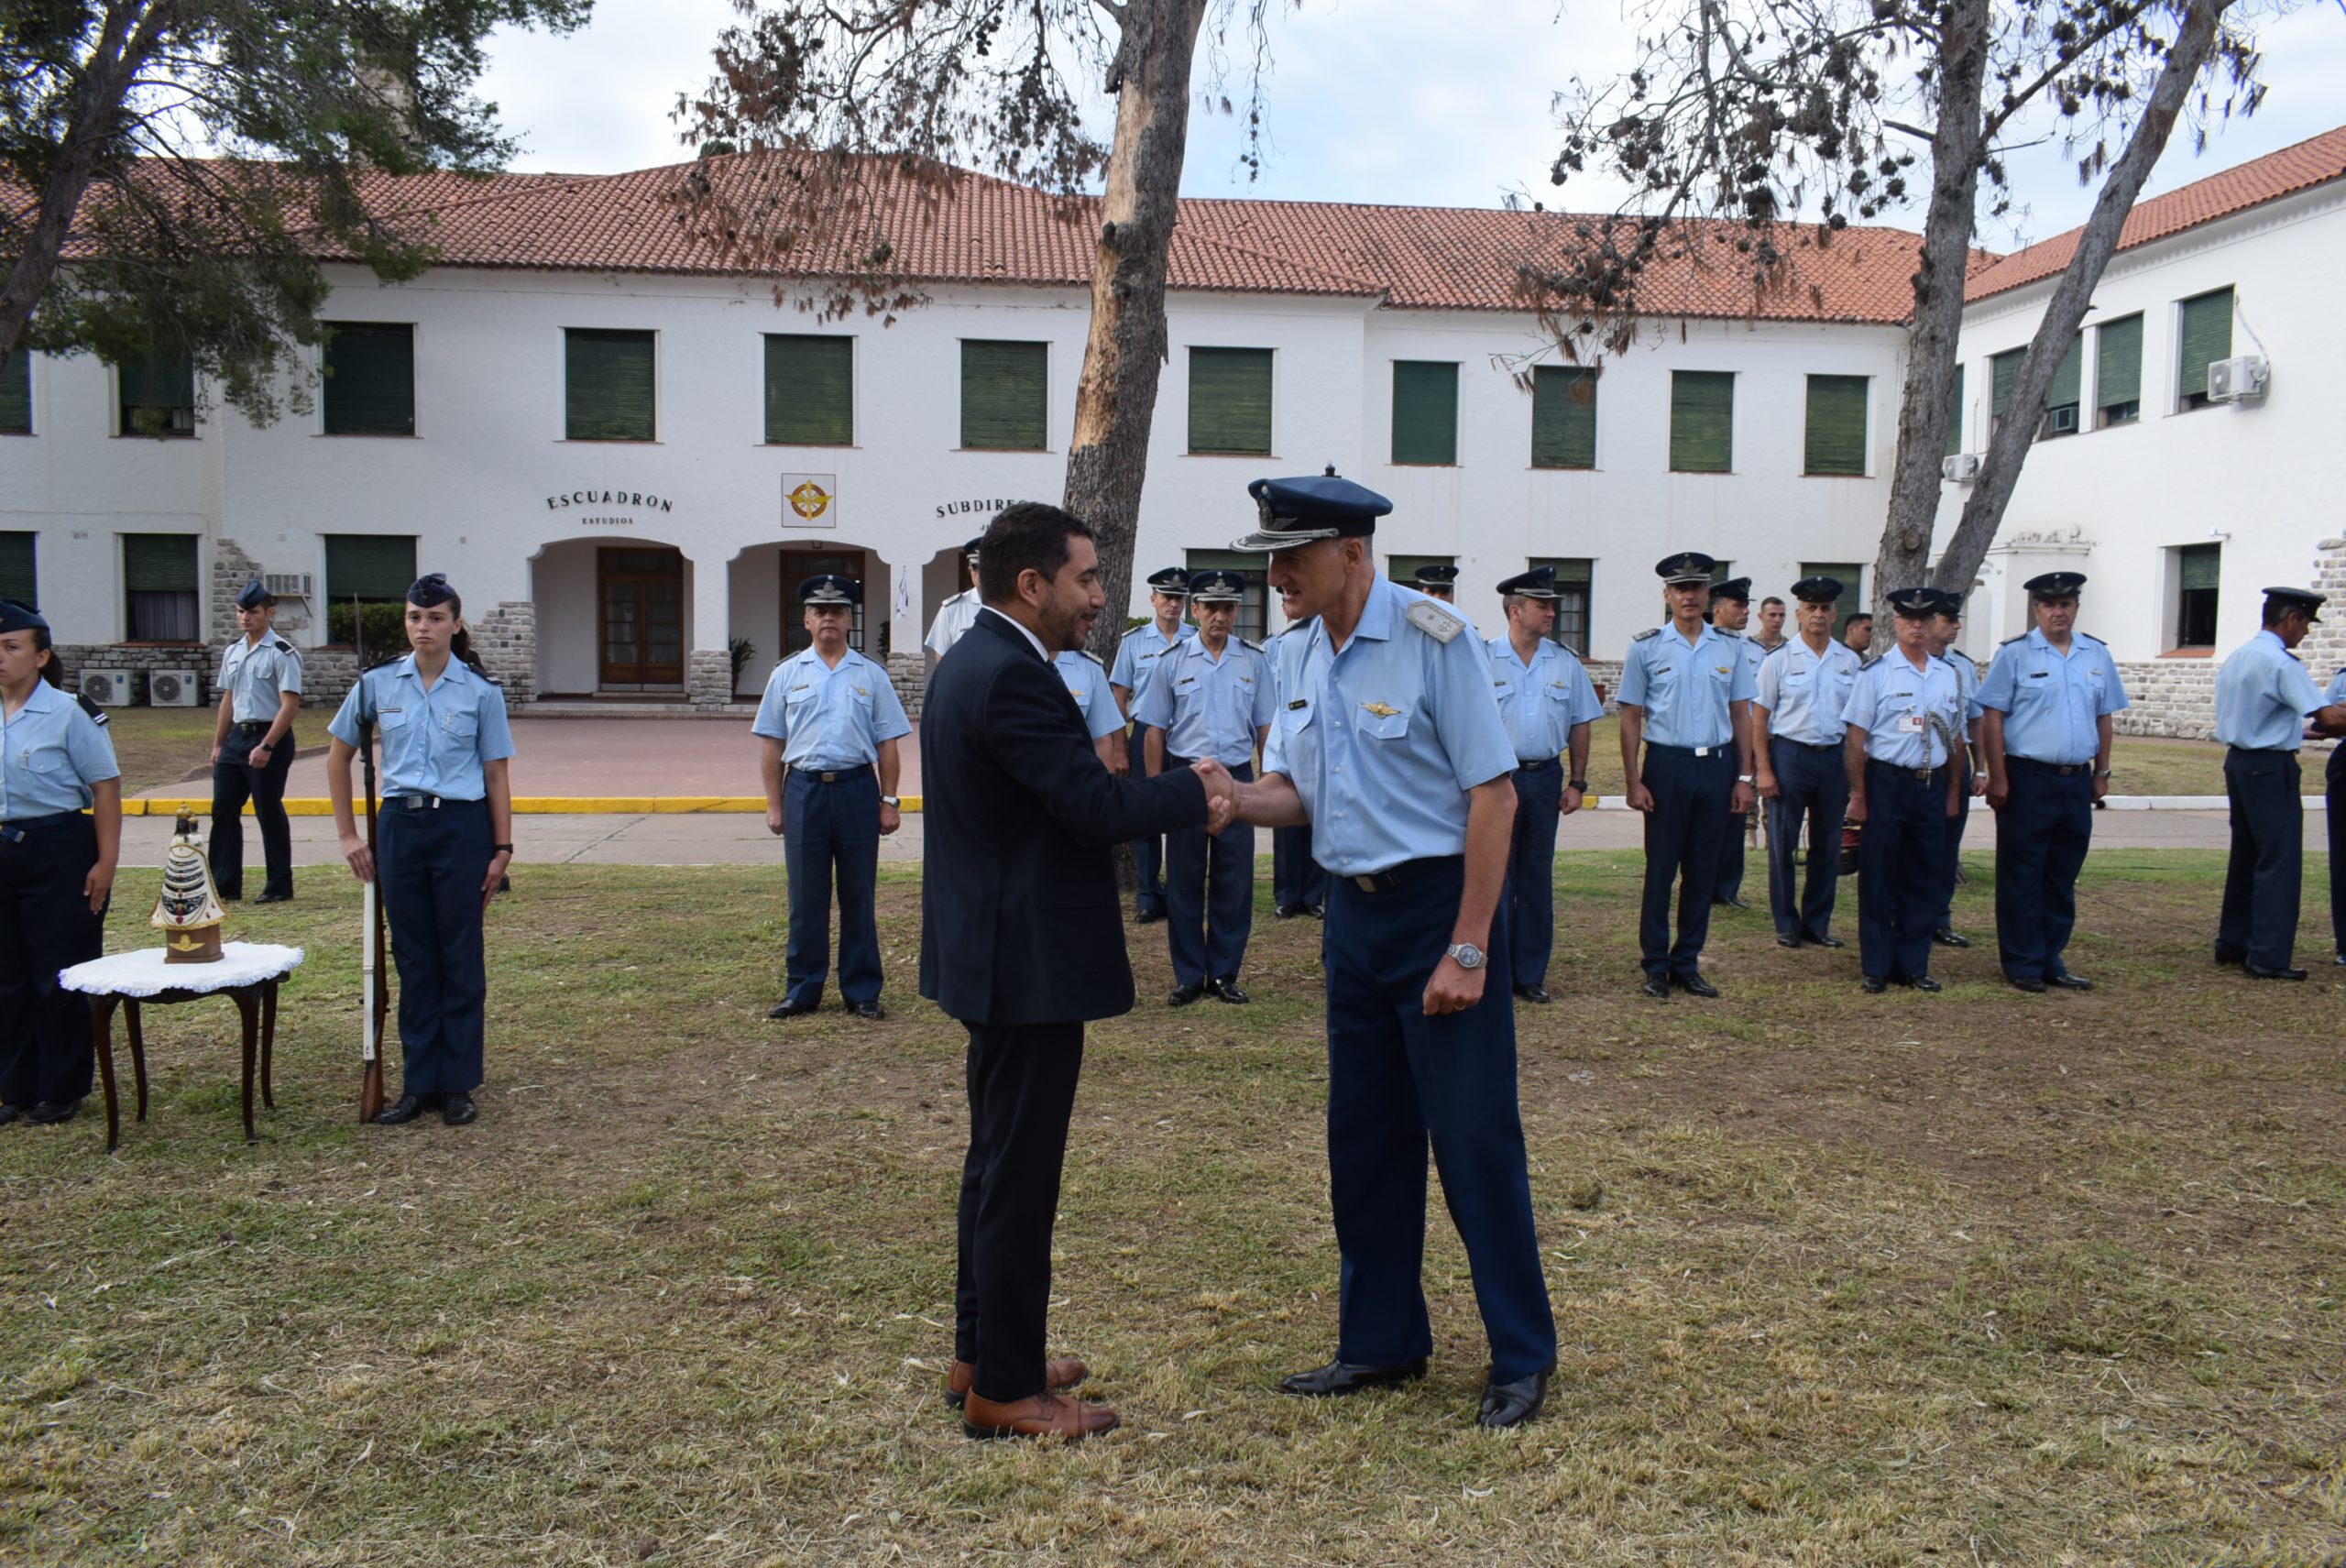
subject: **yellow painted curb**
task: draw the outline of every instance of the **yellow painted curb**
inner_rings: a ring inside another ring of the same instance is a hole
[[[714,814],[730,813],[763,815],[766,805],[762,796],[663,796],[605,797],[527,796],[514,798],[511,808],[518,815],[606,814],[627,815]],[[182,810],[208,817],[212,803],[208,797],[139,797],[123,801],[124,816],[171,816]],[[283,804],[290,817],[324,817],[332,815],[331,801],[321,798],[287,798]],[[922,796],[904,796],[902,810],[909,813],[922,810]],[[243,815],[254,814],[248,802]]]

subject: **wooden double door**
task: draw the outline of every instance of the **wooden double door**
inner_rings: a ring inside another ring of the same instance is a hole
[[[674,549],[607,546],[597,551],[599,688],[608,691],[682,689],[685,678],[683,622],[683,556]]]

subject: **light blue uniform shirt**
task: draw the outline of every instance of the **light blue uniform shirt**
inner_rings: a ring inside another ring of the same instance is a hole
[[[1175,633],[1170,639],[1163,636],[1153,620],[1127,632],[1120,643],[1110,675],[1111,684],[1129,691],[1132,710],[1136,716],[1140,700],[1147,694],[1163,654],[1192,636],[1192,628],[1187,623],[1177,623]]]
[[[1166,754],[1193,761],[1209,756],[1231,768],[1254,761],[1256,729],[1270,723],[1277,706],[1272,666],[1266,652],[1233,635],[1226,640],[1220,660],[1213,658],[1199,637],[1187,638],[1161,655],[1148,690],[1134,706],[1135,719],[1165,729]]]
[[[1981,674],[1975,661],[1959,650],[1950,647],[1940,658],[1953,669],[1957,674],[1966,723],[1977,720],[1984,710],[1978,696],[1982,684]]]
[[[1842,715],[1861,666],[1858,654],[1829,637],[1823,655],[1814,653],[1803,639],[1794,636],[1764,658],[1758,674],[1755,704],[1768,712],[1769,734],[1809,745],[1836,745],[1842,740],[1845,725]]]
[[[302,692],[302,665],[299,652],[291,643],[272,631],[265,633],[257,646],[240,636],[224,652],[216,685],[233,694],[231,718],[236,722],[267,722],[274,719],[280,707],[280,694]]]
[[[0,823],[86,809],[93,802],[90,784],[120,776],[115,751],[103,720],[92,717],[73,696],[42,680],[37,681],[22,707],[12,717],[0,717]]]
[[[2322,695],[2302,663],[2274,631],[2263,630],[2224,661],[2217,677],[2215,736],[2223,744],[2248,750],[2284,750],[2294,752],[2302,749],[2304,718],[2324,706]]]
[[[833,669],[812,646],[779,663],[769,676],[751,733],[783,742],[785,766],[817,772],[844,772],[871,767],[876,762],[878,743],[909,735],[911,726],[883,667],[850,648]]]
[[[502,689],[453,656],[438,680],[426,691],[411,654],[363,673],[328,728],[331,735],[356,748],[359,741],[358,720],[362,702],[375,718],[382,752],[381,791],[386,795],[427,795],[459,800],[486,799],[484,764],[514,755]]]
[[[1082,651],[1062,651],[1052,661],[1085,718],[1088,731],[1094,740],[1123,729],[1124,721],[1111,691],[1108,673],[1095,657]]]
[[[1493,686],[1518,759],[1527,762],[1556,760],[1567,748],[1572,728],[1602,717],[1603,707],[1582,664],[1568,649],[1548,638],[1541,638],[1528,666],[1518,655],[1508,637],[1490,638],[1485,645],[1492,674]]]
[[[2341,668],[2331,683],[2325,695],[2325,705],[2346,704],[2346,668]]]
[[[2093,762],[2099,754],[2098,719],[2131,707],[2115,663],[2105,645],[2084,634],[2073,634],[2066,654],[2054,648],[2039,628],[2001,645],[1977,696],[1980,707],[2004,715],[2003,741],[2006,754],[2055,765],[2077,765]]]
[[[1953,665],[1931,655],[1920,672],[1902,650],[1893,651],[1860,669],[1842,714],[1844,722],[1866,729],[1868,757],[1900,768],[1937,768],[1962,749],[1965,715],[1960,681]]]
[[[1380,576],[1374,582],[1354,633],[1338,652],[1316,618],[1280,638],[1277,665],[1278,703],[1266,750],[1265,771],[1290,778],[1311,820],[1313,859],[1337,875],[1366,875],[1420,858],[1459,855],[1465,847],[1469,789],[1513,773],[1516,754],[1491,684],[1486,650],[1467,628],[1445,643],[1407,621],[1409,607],[1422,600],[1449,614],[1448,608]]]
[[[1753,698],[1757,685],[1745,641],[1705,623],[1691,645],[1671,622],[1631,641],[1625,659],[1618,702],[1645,709],[1644,740],[1654,744],[1696,748],[1731,746],[1735,732],[1730,702]]]

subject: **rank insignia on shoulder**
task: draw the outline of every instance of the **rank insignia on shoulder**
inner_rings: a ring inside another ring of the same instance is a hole
[[[1288,711],[1299,711],[1306,708],[1309,705],[1308,699],[1297,698],[1289,702],[1286,705]]]
[[[1238,639],[1244,646],[1258,652],[1265,652],[1264,645],[1259,642],[1243,638]]]
[[[76,701],[85,714],[97,725],[103,727],[110,724],[110,715],[85,693],[76,693]]]
[[[1662,629],[1658,626],[1633,635],[1632,642],[1640,642],[1656,637]]]
[[[2024,632],[2007,639],[1999,644],[2000,647],[2010,646],[2014,643],[2025,641],[2029,634]]]
[[[1404,617],[1409,624],[1445,645],[1467,627],[1465,620],[1436,599],[1420,599],[1410,604]]]
[[[279,637],[274,643],[276,650],[281,653],[291,654],[297,652],[290,642]]]
[[[1086,649],[1080,651],[1084,657],[1098,666],[1105,668],[1105,663],[1100,656]]]
[[[1365,710],[1380,718],[1397,716],[1400,710],[1381,702],[1368,702],[1362,705]]]

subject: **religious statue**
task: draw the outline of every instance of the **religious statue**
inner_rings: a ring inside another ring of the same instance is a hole
[[[150,924],[166,932],[166,963],[205,963],[221,961],[223,954],[220,928],[225,917],[204,855],[199,847],[197,825],[192,813],[180,812],[164,864],[162,887]]]

